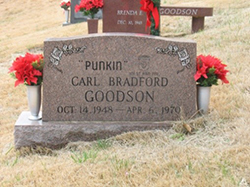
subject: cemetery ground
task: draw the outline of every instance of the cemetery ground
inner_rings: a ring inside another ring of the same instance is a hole
[[[184,120],[175,124],[169,131],[158,131],[130,132],[107,139],[93,142],[85,142],[71,143],[61,150],[51,150],[39,147],[35,149],[24,148],[15,151],[13,131],[15,122],[22,111],[28,110],[25,85],[14,88],[14,81],[7,73],[13,59],[27,51],[34,53],[42,51],[44,39],[51,37],[67,37],[87,34],[86,22],[62,27],[64,20],[63,12],[59,5],[60,1],[48,0],[40,1],[36,0],[28,1],[15,0],[15,1],[0,0],[0,150],[0,186],[84,186],[88,187],[99,186],[177,186],[229,186],[250,186],[250,85],[249,81],[250,69],[249,65],[250,47],[250,1],[244,0],[207,0],[203,1],[195,0],[183,0],[182,2],[175,0],[162,1],[162,5],[191,6],[209,6],[214,7],[214,15],[205,19],[205,30],[194,34],[190,33],[191,17],[175,17],[165,16],[161,18],[161,36],[168,37],[194,39],[197,43],[197,54],[211,54],[223,60],[228,66],[230,73],[228,77],[230,84],[226,85],[213,86],[209,114],[188,120]],[[192,129],[192,133],[187,133],[182,124],[188,124]],[[99,21],[99,32],[101,32],[101,21]]]

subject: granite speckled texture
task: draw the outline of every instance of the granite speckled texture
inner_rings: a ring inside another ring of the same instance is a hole
[[[147,18],[146,13],[140,10],[141,5],[140,1],[128,0],[105,0],[105,5],[103,8],[103,32],[117,32],[138,33],[149,33],[149,29],[146,29],[146,22]]]
[[[192,16],[192,27],[191,32],[193,33],[201,31],[199,30],[204,30],[205,17],[208,16],[213,16],[213,8],[211,7],[179,7],[170,6],[166,7],[160,7],[160,9],[159,11],[161,16],[167,15],[170,16]]]
[[[137,34],[109,33],[105,34],[94,34],[86,36],[60,39],[49,39],[44,42],[44,59],[45,61],[43,91],[43,121],[152,121],[168,121],[184,119],[193,115],[196,111],[196,84],[193,76],[196,70],[195,64],[196,54],[196,42],[188,40],[181,40]]]
[[[132,131],[141,131],[157,129],[168,129],[172,126],[170,122],[156,122],[152,123],[144,122],[106,122],[42,122],[42,120],[36,121],[32,121],[28,120],[29,112],[25,111],[26,112],[22,112],[17,121],[16,121],[14,134],[15,140],[15,147],[18,149],[22,147],[33,147],[40,146],[49,148],[54,149],[59,149],[65,146],[70,142],[85,141],[91,141],[106,138],[127,132]]]

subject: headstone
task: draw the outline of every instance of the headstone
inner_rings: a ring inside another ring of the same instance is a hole
[[[75,7],[78,3],[79,5],[81,0],[71,0],[71,4],[70,11],[71,14],[70,19],[70,23],[75,23],[84,22],[90,17],[88,16],[83,15],[83,13],[79,11],[79,12],[76,13],[75,11]],[[102,11],[101,8],[95,16],[95,18],[101,19],[102,17]]]
[[[56,149],[63,147],[69,142],[98,140],[130,131],[138,131],[158,129],[168,129],[175,123],[172,121],[187,119],[196,112],[196,84],[193,77],[195,73],[196,43],[191,41],[178,40],[146,35],[114,33],[107,34],[95,34],[79,37],[46,40],[44,44],[44,56],[45,64],[44,71],[42,121],[28,121],[29,111],[23,111],[14,125],[15,148],[41,146]]]
[[[103,32],[120,32],[141,33],[147,33],[150,31],[146,29],[146,13],[140,10],[141,5],[139,0],[138,1],[130,0],[105,0],[103,10]]]
[[[160,15],[178,16],[190,16],[197,17],[212,16],[213,14],[213,8],[209,7],[175,7],[169,6],[167,7],[160,7]]]
[[[76,38],[54,39],[47,39],[44,44],[45,64],[44,72],[43,113],[43,121],[171,121],[189,117],[195,113],[196,109],[196,85],[193,77],[196,70],[195,64],[196,54],[196,43],[192,41],[182,41],[166,39],[166,38],[145,36],[133,34],[121,34],[114,34],[93,35]]]
[[[205,17],[206,16],[212,16],[213,14],[213,8],[211,7],[175,7],[171,6],[169,7],[160,7],[159,11],[160,13],[160,15],[177,16],[192,16],[192,33],[198,32],[204,29]]]

